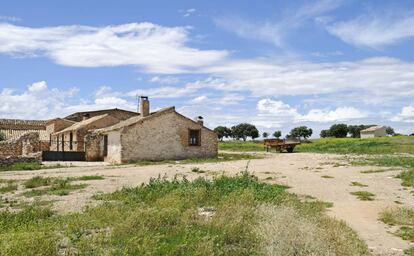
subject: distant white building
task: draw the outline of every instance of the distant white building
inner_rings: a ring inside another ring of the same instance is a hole
[[[361,133],[361,138],[369,138],[380,137],[384,137],[387,135],[386,132],[386,127],[384,126],[373,126],[366,129],[362,130],[361,129],[360,135]]]

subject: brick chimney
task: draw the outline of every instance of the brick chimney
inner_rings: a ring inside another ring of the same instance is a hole
[[[141,117],[145,117],[149,115],[150,113],[150,103],[147,96],[140,96],[140,113]]]

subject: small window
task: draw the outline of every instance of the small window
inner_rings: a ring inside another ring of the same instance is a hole
[[[70,132],[70,140],[69,144],[70,150],[73,150],[73,134],[74,133]]]
[[[189,145],[192,146],[199,146],[201,145],[200,136],[200,130],[194,130],[190,129],[189,132]]]

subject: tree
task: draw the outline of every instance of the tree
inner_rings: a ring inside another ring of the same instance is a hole
[[[300,127],[293,128],[290,132],[290,134],[286,137],[295,138],[299,138],[299,139],[303,137],[305,139],[309,138],[312,135],[313,131],[312,129],[307,127],[308,126],[298,126]]]
[[[251,124],[246,123],[242,123],[232,127],[231,130],[232,137],[236,139],[236,140],[243,139],[245,142],[247,138],[250,137],[253,139],[258,138],[259,136],[259,132],[255,126]]]
[[[330,133],[329,129],[327,130],[321,130],[320,135],[321,138],[326,138],[331,136]]]
[[[345,124],[335,124],[330,127],[329,132],[330,136],[337,138],[343,138],[347,137],[348,131],[348,126]]]
[[[386,134],[391,136],[395,136],[396,134],[393,128],[389,126],[387,126],[386,129]]]
[[[267,137],[268,139],[269,134],[267,132],[263,132],[262,137],[266,139]]]
[[[231,130],[228,128],[224,126],[219,126],[215,128],[214,131],[215,132],[217,133],[218,137],[222,142],[223,138],[226,138],[231,137]]]
[[[0,132],[0,141],[5,141],[6,139],[6,135],[2,132]]]
[[[348,128],[348,132],[352,138],[360,138],[361,136],[360,134],[361,130],[367,129],[368,128],[373,126],[375,125],[364,125],[360,124],[362,125],[349,125]]]
[[[281,131],[276,131],[273,133],[273,137],[277,138],[278,140],[282,135]]]

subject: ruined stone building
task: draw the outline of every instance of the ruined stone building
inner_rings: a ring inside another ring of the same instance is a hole
[[[202,117],[198,117],[194,120],[186,117],[177,112],[173,106],[153,112],[150,111],[150,103],[147,97],[141,97],[139,113],[118,109],[78,112],[63,118],[57,118],[46,121],[39,121],[38,126],[27,126],[23,134],[33,128],[38,127],[40,147],[35,147],[49,154],[57,153],[58,160],[65,160],[65,155],[76,154],[82,154],[87,161],[104,161],[119,163],[142,160],[152,160],[181,159],[193,157],[209,157],[216,156],[218,151],[217,136],[213,131],[204,126]],[[15,151],[10,150],[7,152],[21,152],[21,142]],[[33,124],[38,124],[34,120]]]
[[[46,125],[47,121],[39,120],[31,120],[9,119],[0,119],[0,132],[6,136],[6,140],[12,140],[17,139],[26,133],[30,132],[34,132],[39,134],[40,139],[48,140],[48,134],[46,130]]]

